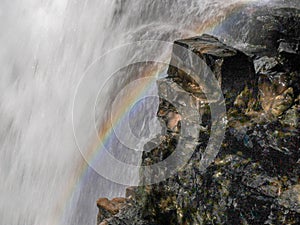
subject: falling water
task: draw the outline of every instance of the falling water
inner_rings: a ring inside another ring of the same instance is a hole
[[[57,224],[88,225],[96,224],[97,209],[94,202],[101,196],[111,197],[124,195],[125,187],[106,180],[91,169],[87,169],[82,177],[82,167],[87,167],[75,143],[72,125],[72,104],[77,85],[84,72],[93,61],[112,48],[130,42],[142,40],[162,40],[169,41],[198,34],[211,29],[241,4],[248,3],[250,0],[232,0],[228,1],[218,0],[172,0],[162,1],[84,0],[80,1],[56,0],[2,0],[0,4],[0,43],[1,47],[0,56],[0,141],[1,145],[0,158],[0,225],[53,225]],[[105,103],[109,105],[109,95],[114,93],[115,88],[111,87],[106,96],[99,96]],[[105,66],[118,68],[118,59],[110,59]],[[129,56],[125,54],[118,57],[137,57],[142,52],[134,52]],[[108,75],[103,71],[97,79],[105,81]],[[119,85],[125,84],[127,80],[119,80]],[[85,115],[85,110],[82,106],[81,114]],[[156,112],[154,106],[151,113]]]

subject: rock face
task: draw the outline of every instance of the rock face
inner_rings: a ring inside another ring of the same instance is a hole
[[[297,43],[299,43],[300,31],[300,22],[299,3],[297,0],[293,0],[289,2],[285,0],[278,1],[274,0],[274,7],[269,7],[259,2],[259,6],[252,4],[246,6],[241,10],[230,17],[219,27],[213,32],[233,45],[239,43],[241,48],[245,48],[248,52],[261,56],[266,55],[270,56],[277,55],[279,47],[279,53],[287,53],[296,56],[297,48]],[[286,7],[289,5],[296,5],[296,7]]]
[[[106,198],[99,198],[97,202],[97,206],[99,210],[98,217],[98,224],[104,225],[107,224],[105,220],[106,219],[111,217],[117,214],[120,210],[125,204],[126,203],[126,199],[124,198],[115,198],[111,200],[109,200]]]
[[[186,165],[173,176],[157,184],[128,188],[126,200],[118,201],[103,199],[98,200],[99,213],[98,224],[123,225],[209,224],[300,224],[300,142],[299,127],[300,97],[300,71],[294,60],[299,56],[299,30],[295,29],[300,23],[298,14],[290,9],[281,9],[279,14],[275,14],[283,26],[278,35],[273,19],[267,19],[274,14],[259,12],[265,29],[262,35],[266,41],[259,43],[272,47],[272,55],[269,50],[261,51],[251,59],[246,55],[251,55],[254,51],[244,53],[220,42],[217,38],[207,35],[174,42],[191,50],[205,61],[219,81],[221,87],[225,94],[227,110],[227,126],[224,140],[218,154],[212,163],[203,173],[200,162],[211,134],[210,110],[202,90],[191,76],[173,66],[168,69],[168,77],[158,81],[158,86],[161,99],[158,116],[166,128],[165,134],[157,138],[162,143],[150,152],[144,152],[142,161],[143,165],[149,165],[167,159],[177,146],[184,116],[179,108],[165,100],[168,93],[176,92],[175,101],[183,101],[189,111],[201,111],[202,119],[199,134],[191,130],[189,137],[197,138],[197,145],[191,158]],[[177,65],[189,60],[175,46],[171,64]],[[257,27],[244,37],[252,44],[256,44],[257,32],[254,32]],[[287,34],[282,42],[282,32]],[[161,171],[151,171],[153,176]]]
[[[246,84],[251,84],[251,82],[255,81],[255,74],[253,62],[249,56],[238,50],[224,44],[215,37],[204,34],[204,35],[187,39],[175,41],[173,49],[173,53],[170,66],[168,71],[169,77],[185,85],[182,87],[189,91],[190,87],[196,86],[192,79],[187,76],[185,72],[173,66],[182,67],[186,61],[190,60],[189,56],[186,52],[182,52],[181,47],[187,48],[188,49],[200,57],[212,71],[215,75],[220,85],[228,103],[232,102],[239,92],[243,90]],[[192,64],[193,63],[188,62],[188,64]]]

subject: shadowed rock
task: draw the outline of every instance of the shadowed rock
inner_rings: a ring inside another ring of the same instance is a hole
[[[169,66],[168,75],[176,81],[182,84],[184,89],[191,92],[201,94],[203,89],[198,84],[203,85],[204,81],[200,79],[197,83],[191,74],[187,74],[179,68],[185,68],[185,65],[191,65],[192,68],[198,69],[198,71],[194,71],[196,78],[201,73],[205,73],[206,68],[204,67],[199,67],[192,61],[193,59],[188,51],[182,51],[182,47],[187,49],[198,55],[211,70],[215,76],[219,83],[228,103],[232,102],[239,92],[243,90],[246,84],[250,84],[251,82],[255,82],[255,72],[253,62],[249,56],[238,50],[226,45],[218,40],[217,38],[206,34],[204,35],[187,39],[179,40],[174,43],[171,65],[175,66]],[[216,87],[210,87],[209,91],[213,92]],[[203,77],[207,76],[207,73],[202,76]]]
[[[299,51],[297,45],[299,45],[300,29],[300,14],[299,3],[297,0],[293,0],[294,4],[289,4],[295,6],[291,7],[283,7],[275,3],[275,1],[273,7],[272,4],[257,7],[255,3],[245,7],[241,10],[224,21],[214,32],[215,34],[219,36],[229,44],[234,46],[238,46],[238,48],[251,54],[262,56],[271,56],[276,55],[279,47],[280,52],[285,52],[294,54]],[[289,5],[285,0],[281,0],[284,4]]]

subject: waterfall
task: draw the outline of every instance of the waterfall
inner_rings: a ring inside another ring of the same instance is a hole
[[[144,40],[161,40],[168,41],[199,34],[204,31],[208,32],[236,8],[250,0],[190,0],[143,1],[109,0],[2,0],[0,4],[0,45],[1,49],[0,54],[0,149],[0,225],[54,225],[58,224],[87,225],[96,224],[97,209],[95,203],[98,197],[111,197],[124,195],[125,186],[110,181],[97,174],[93,169],[86,169],[84,177],[81,169],[88,166],[78,149],[73,135],[72,114],[73,101],[77,85],[88,67],[100,56],[111,49],[124,44]],[[117,94],[114,84],[105,94],[98,97],[105,102],[99,110],[104,113],[106,104],[110,104],[110,95]],[[118,68],[119,59],[113,58],[106,62],[105,66]],[[143,52],[128,52],[117,57],[136,57]],[[105,81],[108,75],[102,70],[98,76],[99,81]],[[80,112],[83,117],[86,113],[83,104]],[[119,80],[118,86],[125,84],[127,80]],[[99,113],[97,120],[100,121],[103,114]],[[144,113],[151,109],[142,109]],[[151,113],[156,112],[154,106]],[[135,121],[138,130],[143,125],[139,127]]]

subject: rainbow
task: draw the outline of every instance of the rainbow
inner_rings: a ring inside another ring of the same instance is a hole
[[[111,139],[113,131],[112,123],[114,127],[118,126],[121,122],[124,116],[135,102],[142,96],[143,96],[157,78],[158,71],[148,68],[143,73],[142,77],[151,77],[151,79],[145,79],[145,81],[141,83],[139,87],[135,88],[129,97],[125,95],[123,103],[118,107],[119,111],[114,115],[111,121],[108,121],[102,124],[98,139],[90,147],[85,155],[88,161],[92,162],[99,158],[102,151],[102,145],[106,145]],[[84,181],[88,174],[88,170],[89,166],[83,158],[79,163],[79,165],[74,174],[78,174],[78,178],[70,181],[68,186],[63,190],[61,194],[60,201],[56,208],[56,217],[52,224],[62,224],[65,218],[66,212],[72,208],[72,201],[74,193],[79,193]],[[201,25],[191,26],[188,30],[192,31],[195,35],[210,31],[211,30],[218,27],[224,19],[234,15],[234,14],[239,12],[247,3],[256,1],[258,0],[245,0],[238,3],[223,9],[226,14],[219,16],[211,18],[207,18]],[[187,38],[190,34],[183,35],[182,39],[183,38]]]

